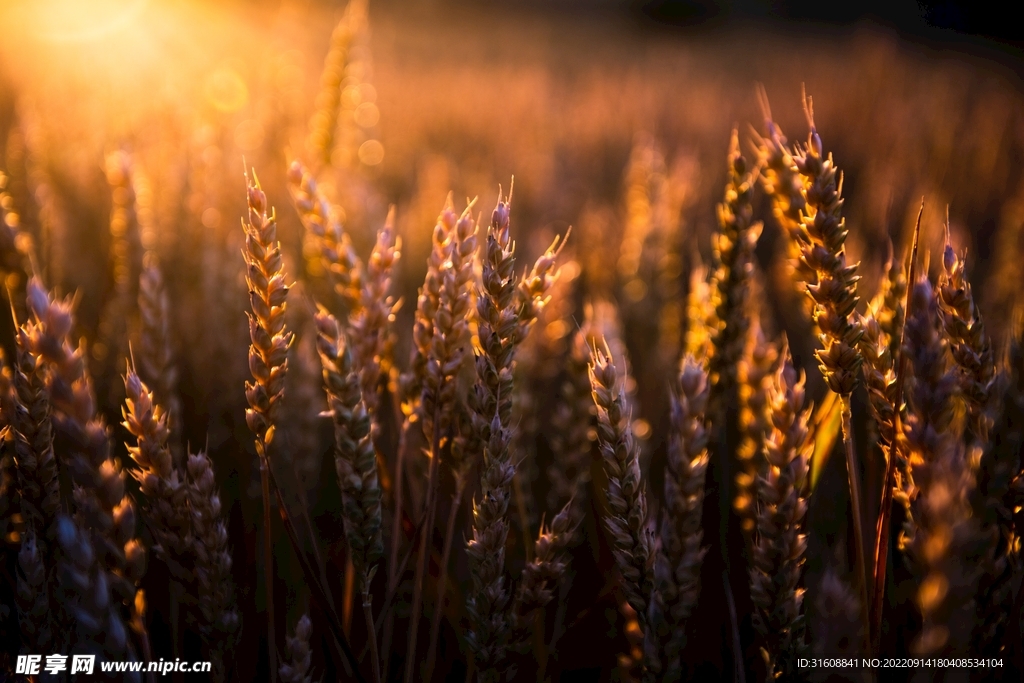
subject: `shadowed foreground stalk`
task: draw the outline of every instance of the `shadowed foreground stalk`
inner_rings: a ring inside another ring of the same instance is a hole
[[[381,491],[378,484],[376,455],[372,440],[371,420],[360,390],[360,372],[354,368],[351,353],[336,320],[324,311],[316,315],[318,334],[317,346],[321,357],[329,410],[334,422],[336,446],[335,462],[339,484],[342,492],[342,513],[349,554],[367,625],[372,669],[376,683],[380,683],[380,669],[375,630],[373,624],[370,584],[376,571],[376,563],[384,553],[381,532]]]
[[[805,618],[803,606],[804,589],[800,587],[807,541],[803,526],[808,503],[803,493],[813,442],[808,439],[808,421],[812,407],[805,406],[804,379],[794,367],[787,348],[770,393],[771,430],[766,443],[767,472],[758,482],[757,535],[753,551],[751,577],[751,597],[756,608],[753,623],[763,642],[761,653],[767,669],[767,680],[772,681],[781,675],[785,681],[797,675],[796,660],[805,654]]]
[[[652,535],[647,526],[647,503],[639,465],[639,449],[634,439],[625,405],[624,391],[608,346],[605,342],[603,347],[593,348],[590,369],[591,384],[598,415],[598,441],[608,480],[607,496],[610,515],[604,521],[611,537],[616,564],[622,578],[622,588],[629,604],[635,612],[641,631],[646,638],[649,634],[648,607],[654,589]],[[646,666],[644,672],[645,680],[653,680],[653,673]]]
[[[417,640],[423,593],[429,559],[437,502],[441,449],[455,418],[455,379],[468,349],[468,320],[473,256],[476,250],[476,224],[471,216],[472,202],[456,222],[445,243],[447,259],[441,266],[437,309],[421,395],[424,434],[429,441],[430,458],[424,514],[425,524],[421,537],[416,569],[404,681],[411,683],[415,669]]]

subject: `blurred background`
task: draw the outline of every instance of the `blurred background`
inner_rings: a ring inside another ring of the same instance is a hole
[[[404,242],[400,273],[400,362],[408,356],[408,328],[435,218],[450,190],[458,207],[477,195],[485,212],[515,176],[513,227],[525,264],[572,225],[566,256],[578,306],[595,296],[619,303],[636,380],[639,434],[658,434],[668,415],[662,380],[675,360],[685,325],[683,300],[693,268],[709,259],[730,134],[735,127],[748,156],[766,117],[755,93],[763,84],[773,116],[793,142],[807,136],[801,89],[813,97],[816,127],[842,171],[851,259],[863,261],[862,298],[869,298],[890,253],[902,254],[923,196],[925,248],[938,255],[947,205],[955,245],[968,249],[968,271],[990,328],[1000,340],[1024,277],[1024,105],[1022,33],[991,5],[901,0],[835,4],[798,0],[717,2],[657,0],[370,1],[366,23],[342,65],[323,71],[345,3],[298,0],[195,2],[176,0],[4,0],[0,5],[0,159],[8,227],[34,240],[38,271],[58,292],[79,292],[78,323],[92,353],[91,368],[109,425],[118,423],[124,346],[109,307],[148,251],[159,255],[171,296],[186,438],[194,445],[208,444],[225,492],[247,643],[259,644],[258,535],[259,499],[251,441],[244,422],[247,333],[239,219],[245,207],[243,168],[253,166],[277,209],[288,271],[298,282],[297,302],[323,295],[322,281],[285,186],[286,165],[297,157],[320,171],[321,188],[339,208],[358,251],[365,256],[391,204]],[[306,455],[297,468],[332,558],[341,546],[332,467],[321,467],[331,437],[315,396],[292,401],[293,446]],[[798,363],[814,368],[807,326],[776,258],[778,230],[765,203],[759,212],[766,224],[758,255],[768,274],[766,328],[788,332]],[[622,617],[599,585],[574,589],[577,633],[566,641],[565,670],[614,669],[615,647],[597,655],[583,647],[588,634],[615,632]],[[138,212],[136,237],[111,232],[111,159],[130,158]],[[315,384],[319,369],[311,346],[309,302],[291,306],[299,337],[293,374]],[[290,624],[306,599],[284,543],[277,556]],[[526,483],[540,501],[546,494],[541,465]],[[843,532],[844,521],[818,518],[821,536]],[[259,662],[239,661],[239,680],[255,678]],[[656,437],[644,446],[652,464],[664,455]],[[544,452],[544,421],[532,426],[537,452]],[[608,567],[607,548],[594,547],[591,562]],[[814,399],[823,391],[817,371],[807,373]]]

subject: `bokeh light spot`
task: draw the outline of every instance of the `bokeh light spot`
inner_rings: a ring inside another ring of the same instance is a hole
[[[207,100],[216,110],[226,113],[236,112],[248,103],[249,99],[248,89],[242,77],[234,70],[229,67],[220,67],[210,74],[206,79],[204,86],[204,92]]]
[[[364,128],[371,128],[377,124],[379,120],[379,110],[375,104],[368,102],[364,102],[356,108],[354,115],[354,119],[357,124]]]
[[[378,140],[368,140],[359,146],[358,154],[360,162],[368,166],[374,166],[379,164],[383,161],[384,153],[384,147]]]

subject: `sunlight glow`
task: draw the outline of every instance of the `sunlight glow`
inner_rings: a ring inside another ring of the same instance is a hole
[[[90,42],[100,40],[133,24],[144,11],[151,0],[91,0],[85,3],[78,0],[38,0],[22,3],[18,9],[24,14],[25,24],[41,39],[52,42]]]

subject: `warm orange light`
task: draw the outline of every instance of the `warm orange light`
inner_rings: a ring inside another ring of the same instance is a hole
[[[33,0],[29,2],[19,2],[14,9],[21,17],[24,23],[38,38],[53,42],[88,42],[101,40],[113,33],[131,26],[144,11],[150,0],[91,0],[85,3],[78,0]]]

